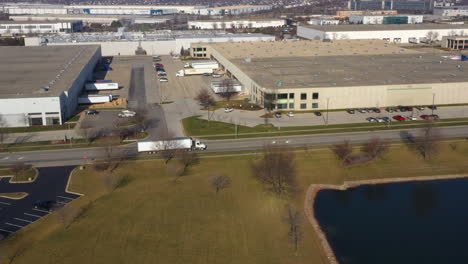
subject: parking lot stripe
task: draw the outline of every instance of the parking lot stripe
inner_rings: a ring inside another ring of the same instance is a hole
[[[5,224],[17,227],[21,228],[25,227],[23,226],[17,225],[6,222]]]
[[[11,205],[10,203],[2,202],[0,202],[0,204]]]
[[[0,231],[8,232],[9,233],[13,233],[13,231],[6,230],[2,229],[0,229]]]
[[[23,214],[35,217],[41,218],[42,216],[35,215],[33,214],[25,213]]]
[[[75,199],[67,197],[61,196],[56,196],[58,197],[71,200],[73,200]]]
[[[32,210],[38,211],[46,213],[50,213],[47,211],[34,208]]]
[[[32,221],[31,221],[23,219],[17,218],[13,218],[16,220],[22,221],[30,223],[34,222]]]
[[[68,204],[66,202],[58,201],[57,202],[57,203],[65,205]]]

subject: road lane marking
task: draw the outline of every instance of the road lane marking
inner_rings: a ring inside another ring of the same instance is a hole
[[[13,233],[13,231],[6,230],[4,229],[0,229],[0,231],[8,232],[9,233]]]
[[[22,156],[17,158],[19,159],[17,160],[21,160],[25,158]]]
[[[9,158],[9,156],[8,156],[1,158],[1,160],[8,160]]]
[[[10,203],[2,202],[0,200],[0,204],[11,205]]]
[[[25,213],[23,214],[35,217],[41,218],[42,216],[35,215],[33,214]]]
[[[61,196],[56,196],[58,197],[71,200],[73,200],[75,199],[67,197]]]
[[[47,211],[34,208],[31,210],[33,210],[46,213],[48,214],[50,212]]]
[[[13,219],[26,222],[31,223],[33,223],[33,221],[31,221],[23,219],[17,218],[13,218]]]
[[[17,227],[21,228],[25,227],[23,226],[17,225],[6,222],[5,224]]]

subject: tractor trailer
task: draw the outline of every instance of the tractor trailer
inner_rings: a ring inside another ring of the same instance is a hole
[[[139,153],[156,153],[161,151],[170,150],[184,150],[188,151],[197,150],[206,150],[206,145],[202,143],[198,140],[193,139],[190,137],[178,137],[174,138],[152,141],[139,141],[137,144],[137,148]]]
[[[85,86],[85,90],[88,91],[108,90],[118,90],[119,88],[118,83],[107,82],[99,81],[97,81],[95,82],[86,83]]]
[[[195,62],[191,62],[185,63],[184,68],[203,69],[218,69],[219,67],[219,63],[216,61],[193,61]]]
[[[213,73],[213,69],[195,69],[189,68],[191,69],[183,69],[176,72],[176,76],[181,76],[196,75],[207,74],[205,73],[211,74]]]
[[[104,103],[111,102],[113,99],[112,95],[108,94],[109,95],[90,94],[86,95],[85,95],[78,98],[78,104],[89,104]]]

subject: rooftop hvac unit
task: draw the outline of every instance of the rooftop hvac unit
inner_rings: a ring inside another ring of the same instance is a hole
[[[250,58],[244,58],[244,62],[249,63],[253,62],[252,61],[252,59]]]

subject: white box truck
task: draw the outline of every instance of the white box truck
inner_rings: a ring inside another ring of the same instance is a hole
[[[104,103],[111,102],[112,100],[112,95],[108,94],[109,95],[88,94],[90,95],[84,95],[78,98],[78,104],[91,104]]]
[[[96,82],[92,82],[90,83],[86,83],[85,86],[85,90],[88,91],[108,90],[118,90],[119,88],[118,83],[97,82]]]
[[[166,150],[185,150],[189,151],[196,150],[204,150],[207,148],[205,144],[201,143],[201,142],[190,137],[178,137],[174,138],[152,141],[139,141],[137,144],[137,148],[139,153],[154,153]]]
[[[176,72],[176,76],[180,76],[193,75],[199,75],[207,73],[211,74],[213,73],[213,69],[183,69]]]
[[[184,68],[190,68],[190,67],[194,69],[218,69],[219,67],[219,63],[215,61],[195,61],[193,62],[189,62],[184,65]]]

